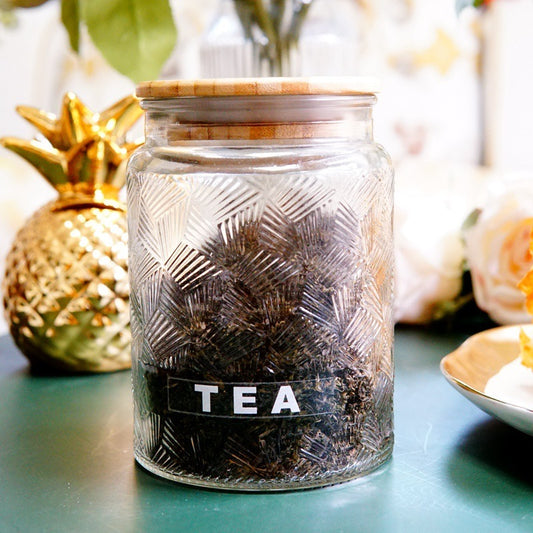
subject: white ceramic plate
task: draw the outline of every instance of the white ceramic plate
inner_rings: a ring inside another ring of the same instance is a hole
[[[504,396],[497,396],[494,392],[489,395],[484,391],[488,380],[497,374],[506,365],[510,363],[519,356],[519,332],[522,327],[530,337],[533,336],[533,325],[529,324],[522,326],[508,326],[491,329],[477,334],[469,338],[456,350],[445,357],[441,362],[440,368],[445,377],[451,385],[470,401],[489,414],[525,433],[533,435],[533,415],[532,402],[527,401],[527,406],[522,402],[515,400],[512,404]],[[514,383],[507,383],[507,388],[513,387]],[[530,377],[533,383],[533,371]]]

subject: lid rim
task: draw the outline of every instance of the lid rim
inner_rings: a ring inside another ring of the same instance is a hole
[[[375,95],[379,90],[379,82],[376,78],[343,76],[345,77],[313,77],[301,78],[297,77],[261,78],[225,78],[193,80],[189,79],[175,80],[157,80],[142,82],[136,87],[136,96],[140,98],[159,98],[204,97],[262,96],[299,95],[303,96],[312,95],[344,95],[348,96],[369,95]]]

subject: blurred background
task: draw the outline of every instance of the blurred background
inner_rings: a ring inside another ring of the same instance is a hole
[[[375,137],[391,154],[396,170],[397,321],[422,325],[452,317],[471,304],[484,311],[487,319],[500,323],[530,321],[516,284],[532,263],[528,251],[530,223],[520,235],[509,241],[512,228],[533,216],[532,171],[530,126],[533,122],[533,65],[527,51],[533,47],[533,0],[494,0],[478,8],[468,7],[458,12],[455,0],[314,0],[300,35],[300,74],[372,75],[381,78],[382,88],[375,111]],[[61,21],[60,2],[51,0],[35,8],[10,10],[10,0],[0,0],[0,118],[0,136],[33,137],[36,131],[15,113],[16,104],[32,105],[58,114],[63,94],[71,89],[95,112],[133,91],[136,83],[110,67],[81,25],[79,56],[70,50],[68,35]],[[232,0],[171,0],[172,15],[178,32],[177,41],[159,76],[168,79],[247,74],[245,63],[233,61],[247,46]],[[28,163],[0,148],[0,269],[17,231],[27,217],[56,194]],[[0,321],[0,334],[6,332],[5,322]],[[502,260],[502,249],[510,252]]]

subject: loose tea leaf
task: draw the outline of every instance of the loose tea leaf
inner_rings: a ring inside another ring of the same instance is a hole
[[[230,479],[259,484],[288,483],[295,479],[318,479],[343,470],[364,469],[361,458],[369,462],[391,448],[390,395],[383,406],[378,401],[383,390],[391,390],[391,377],[376,371],[362,341],[352,338],[353,321],[361,320],[367,283],[361,250],[352,236],[360,233],[358,220],[344,208],[335,215],[315,210],[296,221],[273,209],[256,220],[230,220],[231,229],[220,223],[217,235],[202,246],[198,260],[210,264],[210,275],[179,284],[173,279],[162,279],[159,314],[173,340],[171,354],[163,347],[169,343],[159,328],[150,328],[140,356],[140,376],[133,381],[144,386],[137,408],[151,440],[139,443],[147,459],[176,474],[206,479]],[[236,409],[252,410],[253,414],[238,414]],[[363,337],[371,332],[358,330],[357,335]],[[369,424],[374,434],[369,439]]]

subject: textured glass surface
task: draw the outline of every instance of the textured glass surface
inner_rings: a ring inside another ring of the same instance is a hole
[[[193,484],[250,490],[296,488],[323,485],[354,478],[376,469],[392,452],[392,267],[392,172],[382,151],[367,145],[362,152],[352,146],[350,159],[342,155],[348,147],[338,146],[325,157],[326,148],[312,148],[310,154],[289,148],[270,151],[260,150],[254,167],[253,150],[198,151],[193,163],[181,164],[179,150],[166,149],[139,156],[131,166],[128,184],[133,376],[135,404],[135,456],[142,465],[160,475]]]

